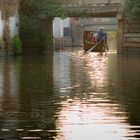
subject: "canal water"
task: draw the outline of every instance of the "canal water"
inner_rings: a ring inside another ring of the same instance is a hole
[[[117,55],[115,51],[111,51],[106,53],[84,53],[81,48],[75,49],[71,48],[63,51],[56,51],[53,56],[27,56],[12,58],[0,58],[0,139],[5,140],[31,139],[52,140],[140,140],[140,55],[135,54]]]

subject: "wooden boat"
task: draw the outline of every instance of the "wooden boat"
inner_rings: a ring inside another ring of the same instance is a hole
[[[83,45],[83,49],[86,51],[99,52],[103,52],[107,50],[107,48],[106,37],[105,37],[101,40],[98,42],[96,41],[94,35],[93,37],[93,32],[89,31],[84,31]]]
[[[104,41],[99,41],[101,42],[94,43],[88,42],[84,42],[83,45],[83,49],[86,51],[101,52],[104,52],[106,49],[106,43],[105,45]]]

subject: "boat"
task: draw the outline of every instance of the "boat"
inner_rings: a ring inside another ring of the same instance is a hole
[[[105,52],[107,49],[108,48],[106,40],[106,36],[101,40],[97,42],[96,40],[96,36],[93,31],[84,31],[83,42],[82,46],[84,50],[90,52],[90,51],[95,52]]]

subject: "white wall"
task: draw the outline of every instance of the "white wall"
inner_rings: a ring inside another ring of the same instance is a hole
[[[69,18],[63,19],[62,19],[58,17],[56,17],[55,19],[54,17],[53,26],[53,34],[54,38],[62,38],[63,36],[64,28],[66,27],[70,27],[70,19]]]
[[[63,20],[60,18],[56,17],[55,19],[54,17],[53,26],[53,34],[54,38],[59,38],[63,37]]]
[[[19,22],[19,17],[18,19],[19,15],[18,17],[18,11],[15,15],[9,18],[10,24],[11,37],[12,37],[18,34],[18,26],[17,26]],[[1,19],[1,9],[0,11],[0,37],[2,37],[3,33],[4,23],[5,21]]]
[[[13,36],[18,35],[18,26],[17,26],[19,22],[19,18],[17,17],[19,17],[17,12],[14,16],[10,17],[9,21],[10,19],[10,23],[11,35],[13,38]]]
[[[67,18],[63,20],[64,27],[70,27],[70,18]]]
[[[1,19],[1,9],[0,12],[0,37],[2,37],[3,31],[3,23]]]

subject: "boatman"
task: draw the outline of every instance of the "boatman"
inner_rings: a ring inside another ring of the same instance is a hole
[[[98,32],[97,35],[97,42],[101,41],[102,39],[106,45],[107,52],[109,49],[108,50],[107,39],[107,33],[104,32],[104,28],[102,27],[100,27]]]
[[[99,41],[103,39],[106,35],[105,31],[104,33],[104,28],[102,27],[100,27],[98,32],[97,35],[97,41]]]

